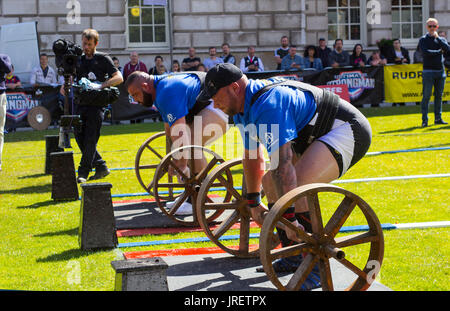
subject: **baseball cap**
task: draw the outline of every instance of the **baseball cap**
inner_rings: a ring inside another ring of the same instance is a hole
[[[238,81],[243,75],[242,71],[234,65],[229,63],[220,63],[211,68],[207,73],[204,86],[197,98],[197,101],[201,102],[209,100],[212,97],[223,87],[227,86],[234,82]]]

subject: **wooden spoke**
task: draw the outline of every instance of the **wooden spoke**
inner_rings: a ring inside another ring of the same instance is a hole
[[[144,146],[148,149],[160,159],[164,158],[163,157],[163,156],[158,153],[155,149],[148,145]]]
[[[190,193],[191,192],[186,191],[184,192],[183,192],[181,196],[175,204],[169,211],[169,215],[173,216],[175,213],[179,208],[184,201],[189,197]]]
[[[168,164],[174,168],[179,174],[182,179],[184,180],[188,180],[188,178],[180,169],[171,159],[168,159]]]
[[[141,165],[137,167],[142,170],[151,169],[156,169],[158,165],[159,164],[154,164],[150,165]]]
[[[208,163],[206,167],[201,170],[195,178],[198,181],[202,181],[211,170],[219,161],[221,159],[214,158],[213,157],[209,163]]]
[[[153,186],[153,176],[152,171],[156,170],[164,156],[164,153],[160,153],[155,146],[159,145],[163,140],[167,140],[164,132],[159,132],[146,140],[140,147],[135,157],[135,173],[139,183],[150,195],[154,195],[152,190]]]
[[[335,239],[337,248],[341,248],[353,246],[366,243],[370,243],[376,241],[378,241],[379,237],[378,235],[375,235],[370,232],[362,232],[364,233],[359,233],[351,235],[340,237]]]
[[[241,215],[240,214],[238,211],[239,210],[235,210],[230,216],[219,225],[212,233],[215,238],[218,239],[236,223],[239,219]]]
[[[319,267],[321,282],[322,287],[323,291],[332,291],[334,290],[331,272],[330,263],[328,259],[320,259],[319,262]]]
[[[318,196],[319,195],[315,192],[307,196],[307,200],[310,213],[312,229],[313,232],[317,234],[323,234],[323,223],[321,214],[319,201]]]
[[[240,221],[241,219],[240,226],[240,232],[239,249],[241,252],[248,253],[249,249],[249,245],[250,225],[250,219],[249,215],[241,214]]]
[[[233,209],[231,210],[237,209],[239,205],[235,202],[226,202],[222,203],[218,202],[213,202],[211,203],[206,203],[203,205],[205,210],[222,210],[220,209],[228,210]],[[210,198],[209,200],[211,200]]]
[[[304,252],[311,252],[312,248],[310,244],[304,243],[300,243],[298,244],[297,244],[285,247],[279,249],[275,249],[271,250],[270,254],[271,258],[270,257],[271,261],[273,261],[277,259],[282,258],[299,255],[300,254]]]
[[[335,237],[353,210],[356,205],[355,201],[348,197],[345,197],[336,210],[328,222],[324,230],[326,234],[332,237]]]
[[[301,286],[305,281],[307,277],[314,267],[314,266],[319,258],[320,257],[310,254],[309,254],[303,259],[302,263],[291,278],[285,288],[289,291],[298,291],[301,287]]]
[[[186,186],[186,184],[182,183],[158,183],[158,187],[161,188],[185,188]]]
[[[302,228],[297,227],[289,221],[283,217],[281,217],[277,223],[277,226],[281,227],[282,229],[286,231],[287,227],[288,228],[296,232],[297,235],[300,240],[303,241],[313,244],[316,244],[316,240],[313,238],[307,233],[301,229]]]
[[[217,178],[221,181],[222,185],[223,186],[238,200],[242,200],[242,197],[233,186],[233,185],[226,181],[224,177],[222,176],[218,176]]]
[[[357,275],[365,280],[367,280],[367,274],[359,268],[352,263],[346,259],[342,259],[344,260],[338,261],[346,267],[351,271]]]

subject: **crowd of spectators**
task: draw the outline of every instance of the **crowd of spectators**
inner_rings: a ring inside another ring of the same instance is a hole
[[[250,72],[270,70],[288,70],[309,69],[320,70],[330,67],[334,68],[351,66],[355,67],[374,66],[390,64],[406,64],[422,62],[422,56],[418,46],[412,61],[406,48],[402,47],[400,39],[394,39],[391,46],[387,46],[383,51],[377,50],[366,53],[362,44],[355,44],[351,52],[344,50],[344,43],[342,39],[336,39],[332,48],[328,47],[326,39],[320,38],[317,45],[308,45],[304,50],[300,51],[295,44],[290,44],[288,36],[281,36],[280,47],[274,51],[274,62],[270,69],[264,65],[262,58],[256,54],[256,46],[248,46],[247,54],[238,61],[231,51],[230,43],[222,43],[220,54],[217,47],[211,46],[208,51],[209,56],[202,59],[198,56],[195,47],[188,48],[188,55],[180,61],[175,59],[169,69],[164,66],[163,56],[157,55],[154,60],[154,66],[147,70],[144,64],[137,61],[137,53],[133,52],[130,56],[130,61],[122,69],[117,58],[113,58],[116,65],[123,73],[125,81],[129,74],[139,67],[141,71],[145,71],[151,74],[159,74],[184,71],[207,71],[218,63],[231,63],[239,67],[244,72]]]

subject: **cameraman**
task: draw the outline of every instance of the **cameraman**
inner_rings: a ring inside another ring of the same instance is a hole
[[[95,174],[88,180],[102,179],[111,173],[96,148],[100,135],[100,130],[102,125],[104,109],[100,107],[87,105],[75,104],[73,113],[79,115],[82,123],[80,127],[75,127],[74,132],[76,141],[82,153],[81,161],[79,165],[77,182],[81,183],[86,181],[92,168],[95,168]],[[99,35],[97,31],[93,29],[86,29],[82,34],[82,48],[84,53],[81,57],[76,76],[77,82],[83,78],[101,83],[101,88],[106,88],[118,85],[124,81],[122,75],[114,65],[113,60],[106,54],[95,51],[99,40]]]

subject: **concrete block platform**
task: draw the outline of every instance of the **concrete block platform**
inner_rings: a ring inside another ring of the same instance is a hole
[[[265,273],[256,272],[256,268],[261,266],[259,258],[244,259],[235,257],[229,254],[220,254],[197,255],[183,256],[171,256],[163,257],[163,259],[168,265],[167,276],[169,291],[277,291],[275,287],[268,279]],[[333,279],[335,290],[343,290],[356,279],[356,275],[334,260],[331,260],[332,277]],[[391,291],[391,289],[376,281],[374,281],[368,291]],[[287,275],[282,278],[284,284],[289,280],[291,275]],[[318,292],[322,289],[316,289]]]

